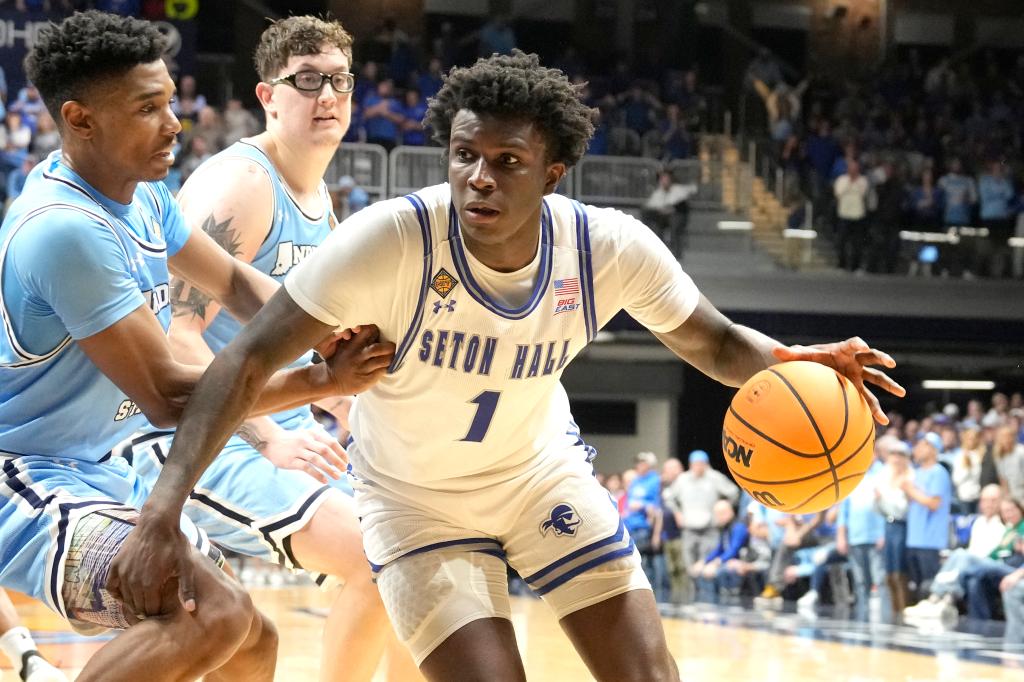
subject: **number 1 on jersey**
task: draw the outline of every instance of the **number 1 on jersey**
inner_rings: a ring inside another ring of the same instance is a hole
[[[500,393],[496,391],[484,391],[469,402],[477,404],[477,410],[468,432],[462,441],[475,442],[482,442],[488,430],[496,409]]]

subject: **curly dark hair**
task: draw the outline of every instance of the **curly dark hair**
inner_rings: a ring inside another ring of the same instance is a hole
[[[475,113],[515,119],[525,119],[535,122],[546,143],[548,160],[573,166],[584,154],[594,130],[592,119],[595,112],[580,100],[581,86],[572,84],[561,70],[541,66],[537,55],[514,50],[511,55],[495,55],[480,59],[471,67],[451,69],[437,95],[429,99],[424,123],[432,129],[434,139],[447,149],[449,143],[452,122],[457,112],[464,109]]]
[[[263,33],[254,54],[254,64],[261,79],[265,81],[275,78],[291,57],[317,54],[322,51],[324,45],[336,46],[348,59],[351,64],[353,39],[339,22],[308,16],[293,16],[273,22]]]
[[[40,31],[33,46],[23,62],[28,79],[35,85],[54,120],[61,124],[60,110],[65,101],[83,99],[87,90],[98,82],[121,75],[138,65],[154,62],[162,56],[166,46],[165,40],[153,24],[137,19],[92,10],[76,13],[57,24],[52,23]]]

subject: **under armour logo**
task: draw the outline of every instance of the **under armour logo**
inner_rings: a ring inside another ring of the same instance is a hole
[[[433,307],[433,313],[435,314],[439,313],[442,308],[446,309],[449,312],[454,312],[456,304],[456,302],[454,299],[446,303],[439,301],[434,302]]]
[[[549,530],[553,530],[556,536],[561,536],[566,535],[573,536],[576,532],[576,528],[581,522],[573,507],[566,503],[562,503],[555,506],[551,511],[548,519],[542,522],[540,529],[542,535],[546,535]]]

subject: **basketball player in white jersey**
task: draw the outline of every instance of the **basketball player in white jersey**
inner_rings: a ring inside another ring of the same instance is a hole
[[[339,442],[318,424],[307,405],[269,416],[250,418],[202,476],[184,511],[221,548],[312,572],[344,581],[344,588],[328,583],[335,594],[325,625],[320,680],[371,680],[387,641],[394,641],[387,666],[389,679],[411,682],[419,676],[407,651],[396,641],[365,557]],[[263,32],[253,57],[261,81],[255,89],[266,116],[266,131],[242,140],[213,156],[191,175],[178,196],[186,222],[195,231],[204,230],[229,253],[279,281],[329,235],[336,222],[323,176],[349,125],[354,78],[351,74],[352,38],[339,22],[297,15],[275,22]],[[203,367],[238,331],[241,324],[209,296],[181,279],[172,280],[173,315],[169,335],[176,359]],[[164,431],[134,437],[132,465],[150,485],[155,482],[174,434]],[[329,410],[347,398],[332,396],[321,405]],[[306,355],[298,363],[310,363]]]
[[[618,211],[585,206],[552,192],[580,156],[592,132],[591,113],[562,72],[541,67],[536,56],[517,52],[453,70],[429,108],[426,121],[448,153],[449,183],[369,207],[351,218],[289,276],[284,287],[210,366],[188,407],[163,476],[142,513],[142,521],[112,571],[144,596],[143,573],[183,571],[171,552],[159,552],[147,524],[167,525],[179,511],[192,484],[245,413],[266,373],[303,352],[330,330],[371,322],[399,346],[386,378],[359,397],[351,415],[351,457],[365,548],[389,615],[424,673],[431,680],[520,680],[525,677],[510,620],[506,562],[547,602],[595,677],[601,680],[678,680],[639,556],[606,493],[591,474],[593,450],[584,443],[572,419],[559,374],[612,316],[624,308],[681,358],[733,387],[778,360],[811,359],[834,367],[862,387],[865,380],[898,394],[903,390],[873,365],[895,366],[892,358],[857,339],[816,347],[787,347],[751,329],[733,324],[705,299],[659,239],[642,223]],[[877,420],[885,419],[874,396],[865,390]]]

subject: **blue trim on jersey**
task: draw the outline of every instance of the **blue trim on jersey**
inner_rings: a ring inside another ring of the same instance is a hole
[[[6,477],[5,482],[8,487],[16,494],[23,498],[30,505],[36,509],[41,509],[54,499],[55,494],[42,498],[26,484],[17,478],[22,472],[18,469],[13,460],[7,460],[3,466],[3,471]]]
[[[402,558],[408,557],[423,553],[460,545],[475,544],[493,544],[497,549],[487,549],[471,550],[496,556],[504,561],[506,560],[506,555],[502,546],[495,538],[484,537],[478,538],[469,538],[452,540],[429,544],[399,555],[391,559],[390,563]],[[376,564],[368,560],[374,574],[380,572],[387,564]]]
[[[602,547],[622,541],[626,536],[625,526],[620,518],[617,531],[614,535],[587,545],[554,562],[537,572],[528,577],[524,577],[525,582],[530,583],[536,582],[564,564]],[[629,544],[633,545],[631,539]]]
[[[597,328],[594,295],[592,255],[589,237],[589,220],[584,207],[577,201],[573,200],[572,204],[576,215],[576,234],[579,263],[580,284],[581,288],[588,343],[595,339],[597,332]]]
[[[635,550],[634,542],[630,540],[628,547],[622,548],[600,556],[590,560],[578,566],[548,583],[544,586],[540,588],[534,589],[535,594],[542,596],[555,589],[575,577],[601,564],[620,558],[632,555]]]
[[[468,293],[487,310],[502,317],[515,320],[522,319],[530,315],[540,302],[549,285],[551,275],[553,256],[553,222],[548,204],[545,200],[542,204],[540,252],[541,261],[538,274],[531,297],[520,307],[512,309],[506,308],[499,303],[492,300],[483,288],[476,282],[466,256],[457,214],[453,205],[449,206],[449,239],[454,265]]]
[[[577,441],[572,445],[583,447],[586,454],[586,460],[589,464],[596,459],[598,452],[596,448],[586,443],[582,437],[580,427],[570,418],[570,426],[566,433],[567,435],[575,437]]]
[[[422,324],[427,292],[429,288],[433,267],[433,244],[428,212],[421,198],[414,193],[404,196],[415,209],[423,240],[423,252],[424,264],[420,290],[417,300],[417,307],[412,322],[397,351],[388,369],[389,374],[396,372],[400,367],[405,357],[412,346]]]

